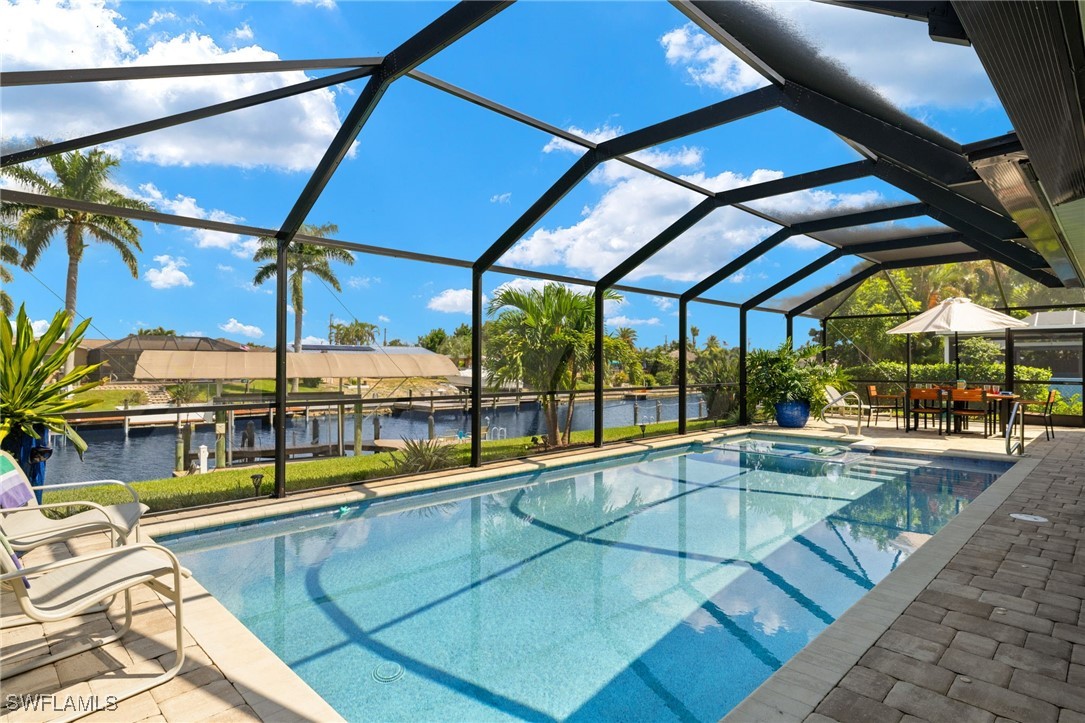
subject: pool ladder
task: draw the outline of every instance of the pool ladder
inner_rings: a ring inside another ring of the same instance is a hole
[[[830,401],[821,409],[820,416],[821,421],[830,424],[826,418],[826,413],[829,409],[838,408],[842,408],[845,412],[851,405],[841,403],[853,397],[855,401],[854,409],[856,409],[857,419],[855,435],[859,436],[861,432],[861,426],[863,410],[861,397],[855,391],[849,391],[844,393],[839,397]],[[847,421],[840,422],[844,428],[845,435],[849,433]],[[841,415],[846,421],[846,413]]]
[[[1025,440],[1024,435],[1024,420],[1020,402],[1014,402],[1008,423],[1005,430],[1005,434],[1006,454],[1011,455],[1015,454],[1024,455]],[[1018,430],[1018,439],[1014,441],[1014,436],[1015,422]]]

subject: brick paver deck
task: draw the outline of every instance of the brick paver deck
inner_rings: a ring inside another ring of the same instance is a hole
[[[856,665],[844,667],[844,676],[800,667],[781,670],[784,680],[769,681],[731,715],[728,720],[804,720],[808,723],[875,721],[882,723],[923,720],[960,723],[1002,721],[1085,723],[1085,431],[1061,432],[1054,442],[1037,441],[1028,448],[1037,465],[970,535],[961,536],[964,544],[917,594],[898,584],[896,601],[902,611],[873,643],[841,654],[858,656]],[[1008,516],[1015,512],[1047,517],[1044,523],[1021,522]]]

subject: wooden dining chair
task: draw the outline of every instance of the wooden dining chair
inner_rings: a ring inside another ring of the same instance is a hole
[[[938,421],[938,433],[942,434],[942,422],[945,416],[945,408],[943,404],[941,391],[937,389],[911,388],[908,395],[909,407],[905,413],[912,418],[911,429],[918,429],[918,420],[922,416],[924,420],[924,428],[928,420],[937,417]],[[910,430],[906,419],[906,431]]]
[[[969,420],[982,418],[984,422],[983,436],[987,436],[988,428],[987,424],[988,416],[986,395],[983,389],[977,388],[973,389],[951,389],[949,398],[950,404],[950,414],[953,421],[953,431],[959,432],[962,425],[966,427]],[[980,407],[969,406],[974,404]]]
[[[880,394],[877,389],[876,385],[870,384],[867,389],[868,395],[868,426],[871,422],[871,414],[873,417],[873,423],[876,425],[881,413],[888,413],[892,415],[897,429],[899,429],[899,419],[897,415],[899,396],[893,395]]]
[[[1049,389],[1048,395],[1046,401],[1042,400],[1023,400],[1019,402],[1023,407],[1034,406],[1044,406],[1041,412],[1028,412],[1031,414],[1041,414],[1044,426],[1045,439],[1049,440],[1054,438],[1052,409],[1058,393],[1053,389]]]

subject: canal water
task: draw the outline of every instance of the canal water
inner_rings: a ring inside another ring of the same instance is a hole
[[[54,453],[48,463],[46,485],[100,479],[118,479],[127,482],[168,477],[172,473],[176,447],[176,428],[168,427],[133,428],[127,437],[121,428],[83,428],[78,431],[90,447],[81,461],[73,446],[53,436]],[[545,418],[538,403],[524,403],[520,406],[488,407],[483,409],[483,426],[491,429],[490,437],[526,437],[546,434]],[[672,421],[678,418],[678,398],[674,396],[639,400],[607,400],[604,409],[604,423],[607,428],[633,425],[635,415],[637,423],[651,423],[659,421]],[[333,444],[338,443],[338,424],[334,410],[290,417],[287,421],[287,440],[289,447],[316,443]],[[400,410],[380,417],[380,437],[386,439],[418,439],[428,437],[428,409]],[[436,436],[468,436],[471,418],[461,410],[447,410],[433,414]],[[255,447],[262,448],[274,446],[274,432],[266,416],[239,418],[235,421],[234,446],[239,449],[244,429],[252,422],[255,428]],[[573,430],[592,429],[594,404],[587,400],[578,400],[574,408]],[[206,444],[212,453],[215,447],[214,424],[197,425],[192,440],[192,450]],[[690,420],[701,416],[701,394],[689,394],[687,409]],[[354,416],[348,408],[345,424],[345,442],[352,443],[354,438]],[[363,424],[363,440],[374,439],[374,418],[368,415]],[[564,421],[565,409],[563,404],[560,413]]]

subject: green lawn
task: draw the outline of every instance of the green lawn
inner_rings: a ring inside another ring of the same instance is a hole
[[[269,463],[264,465],[226,470],[207,474],[138,482],[133,483],[143,501],[154,511],[163,511],[253,497],[252,474],[264,474],[262,493],[269,494],[274,485],[274,466]],[[340,457],[288,462],[287,490],[295,491],[339,484],[346,484],[389,476],[394,473],[390,453],[379,453],[357,457]],[[46,502],[60,502],[72,500],[87,500],[105,504],[119,503],[129,498],[124,491],[110,487],[93,487],[46,493]],[[528,437],[523,437],[484,443],[484,460],[488,462],[534,454]],[[642,438],[639,426],[605,429],[604,440],[610,442]],[[676,433],[677,421],[646,425],[645,437]],[[470,444],[458,444],[454,450],[457,466],[467,466],[470,456]],[[572,445],[588,445],[594,440],[591,429],[572,433]],[[690,431],[707,429],[713,426],[710,420],[697,420],[689,423]]]
[[[79,411],[110,411],[123,406],[124,398],[134,393],[129,390],[109,390],[93,389],[79,396],[83,398],[95,400],[95,403]]]

